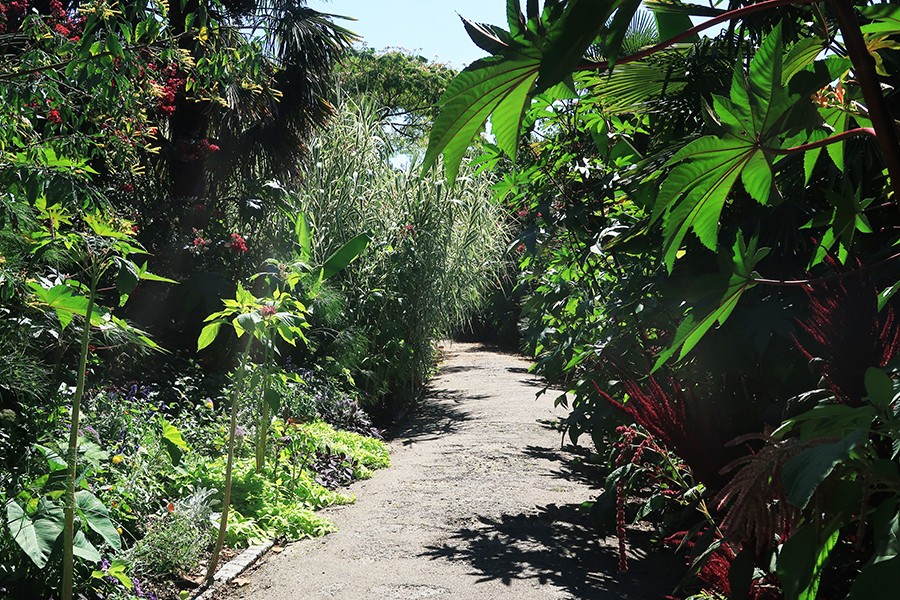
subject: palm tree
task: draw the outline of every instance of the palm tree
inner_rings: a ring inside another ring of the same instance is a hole
[[[189,337],[180,330],[198,324],[185,307],[185,299],[198,291],[188,284],[199,269],[194,256],[186,250],[184,240],[191,238],[193,229],[202,230],[213,218],[234,222],[251,207],[265,231],[258,231],[258,239],[271,238],[275,210],[259,192],[262,183],[274,180],[286,185],[296,180],[308,138],[327,122],[333,110],[329,100],[334,66],[358,36],[334,22],[337,16],[313,10],[302,0],[229,0],[220,4],[217,13],[209,15],[218,25],[208,39],[198,40],[197,27],[190,19],[201,8],[198,0],[189,0],[182,5],[171,1],[167,21],[173,35],[180,36],[182,49],[196,59],[240,48],[261,58],[256,79],[233,77],[220,93],[218,102],[179,92],[161,133],[162,159],[152,163],[159,190],[146,195],[140,213],[157,215],[144,229],[142,241],[156,253],[160,271],[187,284],[174,289],[160,290],[135,303],[133,316],[175,346]],[[219,278],[219,290],[226,288],[234,273]],[[209,296],[211,288],[204,284],[199,293]],[[171,327],[173,313],[184,320]],[[265,94],[257,81],[268,82]]]

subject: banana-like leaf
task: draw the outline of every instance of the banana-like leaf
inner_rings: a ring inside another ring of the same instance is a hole
[[[343,270],[364,252],[371,240],[371,233],[365,232],[356,236],[337,249],[325,262],[321,268],[321,279],[325,280],[332,277]]]

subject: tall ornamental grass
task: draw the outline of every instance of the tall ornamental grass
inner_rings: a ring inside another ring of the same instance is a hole
[[[498,206],[493,202],[489,180],[465,168],[454,188],[447,187],[439,171],[420,176],[420,163],[415,156],[402,156],[403,168],[392,166],[390,145],[384,138],[384,123],[378,119],[376,107],[363,101],[345,101],[339,106],[337,119],[326,133],[312,143],[301,192],[296,198],[297,209],[310,215],[315,229],[317,260],[321,260],[358,233],[368,230],[373,238],[368,251],[349,268],[340,284],[345,301],[345,312],[340,334],[348,347],[354,347],[355,364],[346,365],[366,391],[371,408],[393,414],[411,405],[422,391],[435,362],[435,340],[452,333],[478,308],[485,290],[495,276],[509,238]]]

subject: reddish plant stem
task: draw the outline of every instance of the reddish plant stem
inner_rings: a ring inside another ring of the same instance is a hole
[[[771,279],[755,277],[750,279],[750,283],[780,286],[800,286],[813,285],[842,279],[858,275],[864,272],[895,260],[900,259],[900,253],[896,253],[885,258],[867,265],[863,265],[856,269],[833,274],[826,276],[815,278],[794,280],[780,279]]]
[[[789,148],[782,149],[766,147],[762,149],[771,154],[784,155],[812,150],[824,147],[831,144],[858,137],[869,136],[877,137],[876,131],[872,128],[856,128],[816,141]]]
[[[633,62],[645,58],[693,36],[707,29],[724,22],[742,18],[749,15],[766,10],[787,5],[798,5],[818,2],[820,0],[768,0],[724,13],[687,30],[680,34],[634,54],[619,58],[614,61],[615,65]],[[584,61],[577,66],[575,70],[605,70],[611,66],[609,61],[596,62],[592,61]]]
[[[853,64],[855,74],[861,88],[868,112],[885,161],[896,202],[900,201],[900,143],[895,123],[881,90],[875,69],[876,65],[874,58],[868,50],[852,5],[846,0],[829,0],[837,20],[849,56]]]

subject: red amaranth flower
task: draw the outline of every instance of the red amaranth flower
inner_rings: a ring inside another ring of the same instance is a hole
[[[71,30],[65,25],[61,23],[57,23],[53,28],[55,32],[65,37],[70,36]]]
[[[57,109],[51,109],[47,115],[47,120],[55,124],[62,124],[62,119],[60,114]]]
[[[273,316],[277,313],[277,309],[273,306],[269,305],[266,305],[260,308],[260,313],[263,318],[267,318]]]

